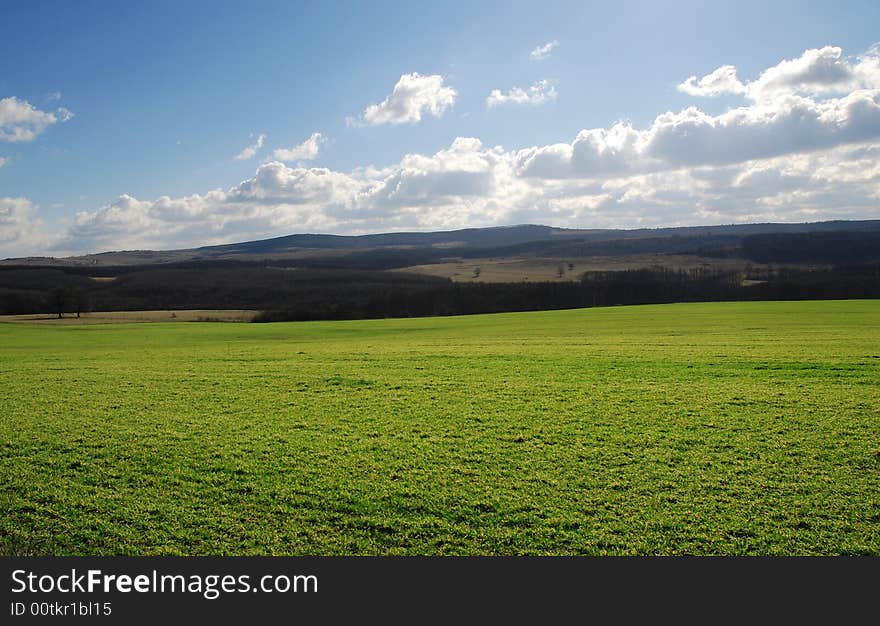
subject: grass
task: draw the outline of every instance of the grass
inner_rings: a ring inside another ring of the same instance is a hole
[[[880,301],[681,304],[445,318],[253,325],[180,323],[49,326],[0,323],[0,552],[7,554],[823,554],[880,554]]]
[[[48,313],[13,315],[0,315],[0,322],[20,322],[56,325],[101,324],[116,323],[145,322],[182,322],[201,321],[246,322],[251,320],[257,315],[257,311],[247,310],[156,310],[154,311],[122,311],[100,312],[85,312],[79,317],[71,313],[65,313],[60,320],[56,314]]]

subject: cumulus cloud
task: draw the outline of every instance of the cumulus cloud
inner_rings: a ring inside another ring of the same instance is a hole
[[[580,131],[571,144],[562,143],[520,150],[516,155],[515,160],[518,173],[523,176],[548,179],[563,178],[584,178],[628,175],[648,168],[649,160],[645,150],[646,133],[635,129],[627,123],[620,122],[608,129],[592,129]]]
[[[8,160],[6,157],[0,157],[0,167],[2,167],[7,164]]]
[[[373,126],[387,124],[419,123],[423,115],[430,114],[438,118],[455,103],[457,93],[455,89],[444,84],[444,77],[439,75],[421,75],[417,73],[403,74],[389,95],[380,103],[368,106],[359,118],[347,118],[348,125],[360,125]]]
[[[492,90],[486,100],[488,108],[508,103],[519,104],[539,105],[557,99],[557,93],[555,87],[546,80],[539,80],[526,89],[515,87],[506,92],[496,89]]]
[[[743,84],[737,79],[735,67],[725,66],[698,81],[694,76],[679,87],[694,96],[736,92],[746,95],[750,102],[717,115],[710,115],[695,107],[658,115],[649,127],[638,129],[623,121],[608,128],[582,130],[571,143],[534,147],[518,151],[517,172],[526,177],[549,178],[583,178],[632,175],[684,167],[717,166],[785,155],[832,149],[841,146],[880,140],[880,74],[876,47],[853,62],[844,61],[839,48],[830,47],[809,51],[794,61],[784,61],[762,73],[755,81]],[[851,90],[841,93],[845,85]]]
[[[561,226],[631,227],[874,217],[880,196],[880,143],[838,147],[828,151],[782,156],[728,165],[687,167],[665,171],[617,172],[593,179],[526,178],[517,174],[519,152],[484,146],[478,139],[458,137],[450,146],[431,155],[410,154],[387,168],[362,168],[346,173],[324,168],[290,167],[277,161],[260,165],[254,176],[233,187],[190,196],[142,201],[126,195],[98,210],[79,213],[57,250],[82,251],[181,247],[216,244],[300,232],[362,233],[401,230],[443,229],[536,222]],[[626,153],[629,131],[624,125],[600,139]]]
[[[692,76],[678,86],[678,90],[693,96],[716,96],[728,93],[739,94],[747,92],[745,86],[738,80],[736,67],[730,65],[724,65],[698,80],[696,76]]]
[[[316,159],[319,153],[320,147],[326,140],[320,132],[315,132],[310,137],[300,144],[291,148],[280,148],[273,151],[272,156],[275,160],[288,162],[295,161],[304,161]]]
[[[785,60],[763,72],[758,79],[747,85],[748,97],[759,100],[779,94],[798,93],[819,93],[829,91],[843,91],[857,88],[853,64],[843,57],[841,47],[827,46],[820,49],[811,49],[806,51],[797,59]]]
[[[0,141],[11,142],[28,142],[33,140],[48,127],[59,122],[65,122],[73,118],[73,113],[61,106],[56,113],[41,111],[28,102],[14,97],[0,98]]]
[[[846,144],[868,141],[880,137],[880,90],[857,90],[843,97],[821,100],[792,96],[773,102],[734,109],[718,116],[710,116],[692,107],[675,114],[669,113],[659,116],[645,137],[644,151],[671,165],[720,164],[830,148]]]
[[[260,133],[255,142],[245,147],[239,154],[234,157],[235,160],[247,160],[253,157],[262,147],[267,135]]]
[[[509,154],[499,147],[487,148],[475,138],[457,138],[449,147],[432,155],[408,154],[397,164],[384,168],[362,168],[346,173],[323,168],[291,167],[275,160],[259,166],[254,176],[230,188],[178,198],[162,197],[154,201],[144,201],[125,195],[105,207],[78,213],[58,249],[77,251],[113,249],[131,249],[201,245],[262,237],[281,232],[361,232],[379,229],[421,228],[451,228],[463,224],[494,224],[516,196],[522,194],[528,186],[515,178]]]
[[[497,185],[498,167],[504,156],[503,150],[485,150],[479,139],[459,137],[455,139],[450,147],[431,156],[414,154],[406,155],[399,164],[377,185],[370,190],[370,204],[383,209],[405,207],[420,207],[441,205],[460,201],[464,202],[471,197],[485,197],[493,194]]]
[[[559,44],[558,40],[553,40],[545,44],[537,47],[530,52],[530,58],[533,60],[543,60],[549,57],[551,53]]]
[[[813,95],[832,92],[843,93],[861,89],[880,89],[880,47],[875,45],[864,54],[853,58],[844,57],[841,48],[834,46],[806,50],[799,58],[784,60],[762,72],[754,81],[743,83],[738,79],[736,67],[728,64],[699,79],[693,75],[678,86],[679,90],[693,96],[716,96],[724,94],[735,94],[744,95],[755,102],[798,94],[809,94]]]
[[[0,197],[0,258],[6,258],[33,254],[36,251],[44,250],[51,246],[53,239],[42,230],[43,223],[37,216],[37,205],[23,197]]]

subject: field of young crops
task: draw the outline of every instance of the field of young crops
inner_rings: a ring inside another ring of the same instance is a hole
[[[54,326],[0,323],[0,554],[880,554],[880,300],[659,305],[464,317],[277,324],[164,323]]]

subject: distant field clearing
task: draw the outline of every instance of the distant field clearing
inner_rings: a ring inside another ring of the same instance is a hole
[[[57,315],[48,313],[20,315],[0,315],[0,322],[22,322],[57,325],[94,324],[144,322],[183,322],[206,321],[233,322],[247,322],[252,320],[259,312],[248,310],[164,310],[158,311],[83,312],[79,317],[72,313],[66,313],[60,320]]]
[[[708,267],[718,270],[742,270],[747,263],[739,259],[704,258],[691,255],[673,255],[651,254],[622,257],[522,258],[503,258],[467,259],[420,265],[393,270],[418,273],[452,279],[457,282],[521,282],[576,281],[587,271],[617,271],[661,266],[677,270],[685,270]],[[759,264],[751,265],[756,268],[763,267]]]

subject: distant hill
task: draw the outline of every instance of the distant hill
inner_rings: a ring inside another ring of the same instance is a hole
[[[475,247],[501,246],[562,237],[606,232],[556,228],[538,225],[518,225],[520,226],[479,228],[434,232],[412,232],[390,233],[350,236],[311,234],[296,234],[264,240],[198,248],[199,253],[217,255],[267,253],[276,253],[305,248],[310,249],[364,249],[386,247],[416,246]]]
[[[880,231],[880,220],[862,221],[834,221],[811,223],[772,223],[659,228],[653,229],[572,229],[535,225],[523,225],[504,227],[473,228],[449,231],[388,233],[353,236],[310,234],[296,234],[263,240],[197,248],[193,251],[199,255],[227,257],[231,255],[277,254],[305,249],[334,250],[359,250],[390,247],[496,248],[538,242],[566,242],[579,241],[590,242],[629,239],[680,237],[741,237],[758,234],[785,234],[839,231]]]
[[[118,251],[63,258],[33,257],[2,260],[0,264],[22,266],[68,266],[113,267],[229,261],[254,262],[265,260],[290,265],[360,269],[387,269],[434,262],[445,257],[475,258],[516,254],[520,256],[622,255],[636,253],[736,255],[744,238],[755,235],[800,235],[812,233],[880,233],[880,220],[838,221],[788,224],[782,223],[744,224],[643,229],[572,229],[535,225],[460,229],[451,231],[386,233],[354,236],[318,234],[295,234],[262,240],[167,251]],[[798,259],[809,258],[809,250],[803,252],[804,241],[798,241]],[[860,240],[860,247],[870,246],[872,241]]]

